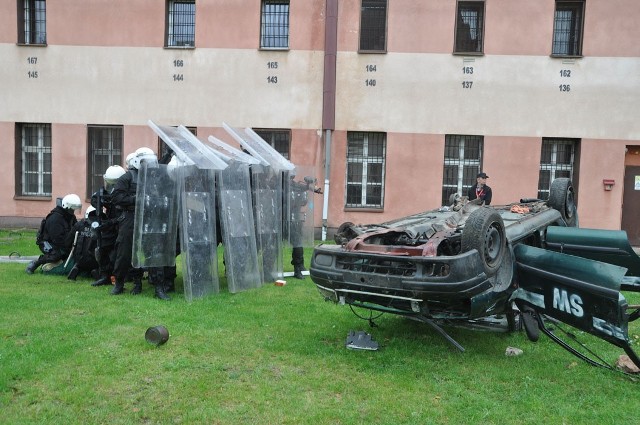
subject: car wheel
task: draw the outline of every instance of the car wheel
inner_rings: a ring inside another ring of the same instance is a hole
[[[570,179],[566,178],[558,178],[553,181],[550,190],[550,194],[547,204],[560,212],[563,219],[568,227],[575,227],[577,224],[577,209],[574,197],[574,190]]]
[[[355,224],[351,222],[345,222],[340,225],[334,235],[334,239],[337,244],[342,245],[346,243],[357,235],[355,233],[352,229],[352,227]]]
[[[466,221],[462,234],[461,243],[462,252],[467,252],[475,248],[479,253],[483,263],[485,273],[489,276],[493,276],[499,269],[506,251],[506,240],[504,224],[502,218],[498,212],[490,208],[483,207],[477,209],[471,213]]]

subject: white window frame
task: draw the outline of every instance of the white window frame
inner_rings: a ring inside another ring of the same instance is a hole
[[[48,124],[21,124],[21,193],[25,196],[50,196],[52,192],[46,192],[45,187],[44,176],[53,174],[51,171],[48,172],[44,170],[45,156],[47,155],[51,156],[51,146],[45,146],[45,141],[44,130]],[[37,130],[37,146],[29,145],[25,145],[26,137],[25,132],[26,128],[33,128]],[[27,170],[26,166],[28,162],[26,153],[37,153],[37,168],[33,170]],[[27,191],[27,175],[37,175],[37,192],[31,192]]]
[[[345,171],[346,175],[345,180],[345,208],[366,208],[381,209],[384,207],[385,185],[386,161],[386,150],[387,144],[386,133],[375,133],[383,135],[382,156],[369,156],[369,135],[373,132],[351,132],[354,133],[360,133],[364,135],[362,156],[357,158],[349,156],[349,146],[350,141],[348,135],[347,148],[347,166]],[[350,184],[361,185],[361,200],[360,204],[348,203],[348,188]],[[381,169],[381,182],[370,182],[368,175],[368,164],[382,164]],[[373,186],[379,186],[381,191],[379,204],[369,203],[367,199],[367,189]],[[362,176],[360,181],[349,180],[349,164],[360,164],[362,168]]]

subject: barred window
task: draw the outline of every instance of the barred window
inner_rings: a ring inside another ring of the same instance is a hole
[[[107,168],[112,165],[119,165],[123,164],[123,157],[122,153],[123,141],[123,126],[105,126],[93,125],[88,127],[88,155],[87,168],[87,199],[103,185],[103,175]]]
[[[52,189],[51,124],[38,124],[16,123],[16,196],[51,196]]]
[[[260,48],[285,49],[289,47],[289,1],[275,0],[262,0],[261,13],[261,33]]]
[[[255,129],[254,128],[255,133],[268,143],[279,153],[288,160],[289,159],[290,145],[291,134],[290,130]]]
[[[166,47],[195,47],[195,0],[170,0],[167,2],[166,31]]]
[[[45,0],[18,0],[18,44],[46,44],[46,4]]]
[[[451,205],[450,196],[456,193],[462,196],[466,196],[469,188],[476,184],[476,176],[482,169],[483,141],[483,136],[475,135],[445,135],[445,144],[444,167],[441,206]]]
[[[457,7],[457,16],[455,44],[455,53],[483,53],[483,47],[484,13],[484,1],[459,1]]]
[[[574,163],[576,150],[579,144],[579,139],[543,138],[542,143],[538,189],[538,199],[548,199],[552,182],[557,178],[566,178],[573,179],[574,175]]]
[[[382,209],[384,205],[384,193],[386,146],[386,134],[374,132],[348,132],[347,139],[346,201],[345,208],[375,208]]]
[[[387,10],[387,0],[362,0],[361,9],[360,34],[360,42],[359,51],[377,51],[382,52],[386,51],[386,32]]]
[[[556,5],[554,21],[554,31],[553,38],[552,55],[565,56],[580,56],[582,53],[582,40],[583,26],[584,0],[573,0],[571,1],[556,1]]]

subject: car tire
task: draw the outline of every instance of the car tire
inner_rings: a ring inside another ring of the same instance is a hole
[[[574,190],[570,179],[566,178],[557,178],[552,183],[549,198],[547,202],[549,206],[560,212],[563,219],[568,227],[576,227],[577,223],[577,209],[574,196]]]
[[[466,252],[475,249],[479,252],[483,265],[485,273],[489,276],[493,276],[499,269],[502,263],[507,247],[504,223],[499,213],[495,210],[486,207],[482,207],[473,211],[466,220],[461,239],[461,248],[462,252]]]
[[[356,236],[355,232],[352,230],[352,226],[355,224],[351,222],[343,222],[338,228],[334,236],[334,240],[337,244],[342,245],[348,242]]]

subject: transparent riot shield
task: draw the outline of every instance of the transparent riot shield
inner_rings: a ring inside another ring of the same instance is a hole
[[[150,164],[143,162],[138,171],[138,183],[137,188],[132,261],[133,267],[159,267],[175,265],[177,229],[177,206],[176,197],[177,193],[175,182],[169,177],[166,165]]]
[[[158,125],[149,119],[148,124],[158,135],[174,152],[177,157],[186,165],[195,165],[201,169],[222,169],[227,165],[214,155],[208,154],[206,148],[199,139],[198,139],[183,126],[175,127]]]
[[[185,297],[188,301],[214,293],[219,292],[219,286],[217,256],[218,235],[217,228],[215,172],[226,168],[227,164],[211,151],[184,126],[174,127],[157,125],[149,120],[148,125],[171,147],[179,161],[176,171],[180,196],[181,214],[180,226],[182,259]]]
[[[255,165],[251,167],[251,180],[254,215],[256,226],[256,237],[258,256],[262,272],[263,282],[271,282],[283,276],[282,237],[282,173],[275,171],[271,166]]]
[[[223,123],[223,128],[254,157],[259,158],[278,172],[293,171],[295,167],[292,163],[285,158],[251,129],[249,128],[241,129],[235,128]]]
[[[198,168],[194,165],[186,165],[178,168],[177,173],[180,184],[181,202],[181,249],[183,269],[185,299],[189,301],[219,292],[219,283],[217,254],[218,238],[216,224],[215,170]]]
[[[316,180],[313,173],[315,169],[311,166],[299,166],[297,165],[294,172],[284,172],[284,189],[283,228],[284,238],[293,248],[298,247],[314,247],[314,198],[316,186]]]
[[[283,210],[283,172],[294,170],[294,166],[267,143],[254,133],[234,128],[222,123],[225,130],[252,156],[259,160],[261,164],[251,165],[251,181],[254,215],[256,226],[256,239],[259,259],[264,282],[271,282],[276,279],[283,276],[283,258],[282,254],[283,236],[282,224]]]
[[[228,163],[228,167],[217,173],[219,216],[224,249],[225,269],[229,291],[233,293],[258,287],[263,283],[259,267],[255,230],[250,181],[250,165],[259,163],[256,159],[211,136],[208,139],[210,143],[210,147]]]

